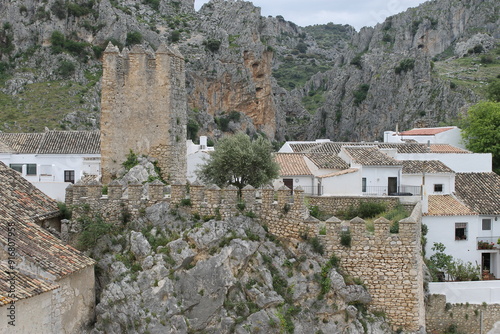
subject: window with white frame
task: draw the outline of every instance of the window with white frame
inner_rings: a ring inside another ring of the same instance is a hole
[[[52,165],[41,165],[40,168],[40,175],[43,176],[52,176]]]
[[[492,220],[488,218],[484,218],[486,219],[482,219],[482,230],[491,230],[491,226]]]
[[[467,240],[467,223],[455,223],[455,240]]]
[[[15,170],[20,173],[22,173],[22,170],[23,164],[10,164],[9,167]]]
[[[26,175],[37,175],[37,165],[35,164],[27,164],[26,167]]]
[[[366,177],[363,177],[362,180],[362,192],[366,192],[367,190],[367,181]]]
[[[434,192],[443,192],[443,184],[434,184]]]

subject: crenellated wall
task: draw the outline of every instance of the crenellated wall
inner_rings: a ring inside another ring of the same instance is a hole
[[[421,207],[418,203],[413,210],[411,216],[399,222],[399,233],[390,234],[390,221],[380,218],[374,222],[374,232],[367,231],[365,222],[358,217],[348,222],[343,222],[334,217],[325,222],[312,218],[304,202],[304,192],[299,186],[291,195],[290,189],[283,187],[276,191],[270,186],[258,189],[248,186],[241,190],[241,200],[238,196],[238,189],[233,186],[221,189],[215,185],[207,186],[196,182],[188,186],[184,183],[174,182],[171,186],[170,198],[164,196],[164,185],[158,180],[148,185],[129,185],[126,197],[121,186],[116,180],[108,185],[108,196],[101,196],[101,184],[96,182],[89,184],[77,184],[67,189],[67,204],[77,207],[84,203],[93,210],[98,210],[105,220],[111,222],[121,221],[125,210],[132,220],[137,217],[149,206],[162,201],[169,201],[171,208],[183,207],[198,217],[224,219],[243,214],[257,218],[268,227],[270,233],[282,238],[298,239],[305,234],[318,237],[323,244],[328,257],[334,255],[340,258],[342,270],[348,275],[362,280],[373,299],[369,306],[371,310],[384,311],[394,330],[401,328],[407,331],[417,331],[425,327],[424,291],[420,237],[421,233]],[[343,233],[349,233],[351,240],[349,247],[341,243]],[[147,192],[143,192],[143,187],[148,187]]]

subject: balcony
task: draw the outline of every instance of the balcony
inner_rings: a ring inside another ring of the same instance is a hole
[[[323,195],[323,186],[301,186],[304,191],[305,196],[306,195],[319,196]]]
[[[477,249],[480,250],[500,250],[500,244],[498,244],[498,241],[500,241],[500,236],[494,236],[490,237],[480,237],[476,238],[477,240]]]
[[[411,186],[404,185],[397,187],[396,192],[388,193],[388,186],[367,186],[362,193],[365,196],[421,196],[421,186]]]

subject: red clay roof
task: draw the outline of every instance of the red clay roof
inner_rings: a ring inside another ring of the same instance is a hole
[[[312,174],[304,159],[304,154],[288,153],[275,153],[275,161],[279,164],[280,168],[280,176],[293,176],[312,175]]]
[[[438,128],[415,128],[411,130],[405,131],[400,133],[400,135],[405,136],[405,135],[418,136],[422,136],[429,135],[429,136],[444,132],[455,128],[453,127],[442,127]]]
[[[451,195],[428,195],[428,212],[424,215],[433,216],[438,216],[473,215],[477,215],[477,212],[475,212],[462,203],[457,199]]]

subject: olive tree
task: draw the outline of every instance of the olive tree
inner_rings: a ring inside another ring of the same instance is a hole
[[[269,182],[279,176],[279,166],[274,160],[272,153],[272,145],[267,139],[260,137],[252,141],[249,136],[243,133],[238,133],[232,136],[223,138],[215,145],[215,149],[210,156],[201,167],[197,173],[198,177],[206,183],[214,183],[221,187],[229,185],[234,185],[240,190],[247,185],[258,187]]]

